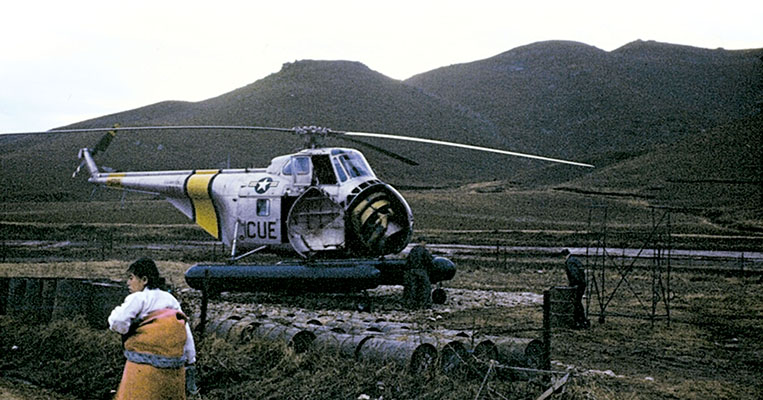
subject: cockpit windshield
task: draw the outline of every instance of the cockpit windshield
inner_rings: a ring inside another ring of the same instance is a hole
[[[371,175],[370,168],[359,154],[352,152],[344,152],[336,155],[335,160],[337,159],[350,178],[362,177]]]

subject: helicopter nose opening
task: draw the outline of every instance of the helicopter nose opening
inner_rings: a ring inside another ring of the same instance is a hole
[[[287,221],[288,237],[293,249],[303,256],[313,253],[336,251],[340,249],[344,244],[345,239],[344,222],[343,218],[344,212],[341,206],[332,200],[327,194],[313,186],[300,196],[290,210]]]
[[[352,201],[347,209],[347,245],[349,250],[371,256],[378,256],[395,253],[402,251],[411,240],[413,219],[410,208],[400,194],[387,184],[377,183],[362,190]]]

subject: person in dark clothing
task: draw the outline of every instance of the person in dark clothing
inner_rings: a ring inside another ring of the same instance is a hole
[[[572,255],[568,249],[563,249],[560,254],[565,257],[565,269],[568,280],[568,285],[575,288],[574,309],[574,320],[576,328],[586,328],[590,326],[589,321],[587,320],[582,302],[582,298],[586,289],[586,281],[585,270],[582,264],[577,258]]]
[[[414,246],[409,253],[407,260],[412,269],[423,269],[428,271],[434,268],[433,261],[433,257],[431,253],[427,248],[425,242],[421,242],[420,244]]]
[[[433,269],[433,256],[426,247],[426,243],[422,242],[421,244],[414,246],[408,254],[407,263],[407,267],[403,276],[404,283],[403,302],[410,308],[415,309],[424,308],[428,308],[432,305],[431,288],[431,284],[429,278],[429,271]]]

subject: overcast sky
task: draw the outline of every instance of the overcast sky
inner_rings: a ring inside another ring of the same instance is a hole
[[[763,1],[680,1],[662,0],[620,1],[468,0],[304,1],[272,0],[266,1],[82,0],[8,0],[0,4],[0,133],[43,130],[167,100],[201,101],[247,85],[280,70],[283,63],[306,59],[358,61],[389,77],[401,80],[439,67],[483,59],[523,45],[546,40],[573,40],[610,51],[637,39],[711,48],[742,49],[763,47]]]

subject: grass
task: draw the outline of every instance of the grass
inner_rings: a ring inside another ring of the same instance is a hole
[[[231,399],[248,398],[271,399],[354,399],[363,394],[378,398],[459,399],[472,396],[481,389],[479,381],[458,379],[435,373],[424,376],[412,375],[394,365],[381,365],[338,358],[315,352],[296,355],[288,347],[263,340],[256,340],[244,345],[234,345],[211,335],[198,343],[199,354],[198,365],[203,399]],[[60,321],[44,326],[25,325],[10,317],[0,317],[0,327],[4,333],[0,339],[0,372],[7,377],[22,379],[76,398],[109,399],[119,382],[123,360],[118,335],[104,331],[94,331],[83,327],[84,321]],[[543,386],[526,382],[494,381],[491,388],[506,393],[535,393]]]
[[[698,399],[713,398],[760,399],[761,360],[759,343],[763,343],[763,290],[757,278],[677,272],[673,277],[674,305],[671,325],[659,320],[653,325],[644,319],[611,317],[602,325],[593,317],[593,328],[583,331],[558,329],[552,337],[552,357],[555,370],[571,369],[573,376],[560,399]],[[487,389],[481,377],[447,376],[435,371],[422,376],[412,375],[394,365],[381,365],[338,358],[317,352],[296,354],[284,345],[256,341],[238,346],[210,335],[199,342],[199,366],[204,399],[262,398],[269,399],[355,399],[364,393],[371,398],[452,399],[474,398],[481,391],[481,399],[536,398],[547,386],[540,381],[512,381],[495,375],[487,379]],[[122,364],[118,335],[104,331],[93,331],[77,321],[62,321],[42,326],[28,325],[3,315],[0,319],[0,376],[23,379],[79,398],[108,398],[110,389],[117,385]],[[448,287],[538,292],[565,280],[557,259],[541,259],[508,267],[500,262],[461,260],[462,269]],[[430,321],[431,311],[412,314],[425,325],[475,330],[488,335],[504,335],[522,328],[538,328],[541,318],[538,307],[491,307],[453,312],[437,312],[437,323]],[[125,261],[101,262],[0,264],[1,275],[54,275],[123,278]],[[186,263],[161,260],[159,267],[172,282],[181,282]],[[636,306],[634,300],[623,294],[623,307]],[[198,307],[198,294],[190,292],[192,307]],[[229,301],[249,301],[247,296],[232,296]],[[299,302],[309,308],[321,303]],[[14,345],[22,350],[7,351]],[[271,295],[270,301],[282,301]]]
[[[517,245],[584,245],[597,239],[589,233],[607,233],[608,244],[614,247],[637,247],[648,238],[653,226],[662,219],[660,226],[663,230],[668,223],[663,217],[664,210],[650,208],[645,202],[630,199],[612,198],[551,190],[523,190],[507,189],[500,186],[497,192],[485,192],[469,186],[463,188],[403,192],[414,213],[416,239],[424,238],[430,242]],[[107,237],[117,242],[126,241],[141,243],[161,242],[169,243],[187,240],[214,242],[212,238],[168,203],[137,195],[122,203],[115,199],[89,202],[38,202],[4,203],[0,213],[0,233],[6,240],[40,240],[99,241]],[[675,210],[669,214],[670,231],[673,235],[671,247],[682,248],[758,250],[763,246],[763,235],[713,223],[704,217]]]
[[[127,277],[126,271],[133,260],[109,260],[105,261],[75,262],[34,262],[0,263],[0,277],[39,277],[62,278],[97,279],[126,281]],[[184,272],[191,265],[175,261],[157,261],[157,267],[170,285],[181,289],[188,288],[183,277]]]
[[[588,331],[557,330],[552,337],[552,356],[556,370],[571,368],[573,378],[557,398],[584,399],[760,398],[761,356],[759,343],[763,343],[763,294],[758,277],[721,275],[683,269],[671,274],[671,321],[648,322],[642,303],[650,304],[651,278],[646,265],[628,275],[629,283],[618,291],[607,311],[634,314],[642,318],[608,317],[603,325],[593,316],[594,326]],[[129,262],[144,254],[155,257],[162,273],[175,287],[186,288],[183,273],[193,262],[224,257],[209,250],[161,250],[147,245],[211,239],[163,200],[133,199],[122,205],[111,200],[82,203],[4,203],[0,213],[3,254],[10,262],[0,263],[0,276],[24,276],[123,279]],[[209,336],[199,342],[199,366],[204,399],[258,398],[287,399],[317,398],[354,399],[365,393],[372,399],[536,398],[548,385],[537,381],[511,381],[495,375],[485,380],[475,376],[411,375],[395,366],[357,362],[315,353],[295,354],[287,347],[254,341],[241,347]],[[635,200],[602,198],[548,190],[491,190],[458,189],[403,192],[415,213],[418,238],[433,243],[466,243],[508,246],[515,245],[557,246],[589,242],[589,211],[595,226],[604,216],[591,204],[607,204],[609,245],[639,246],[652,228],[652,210]],[[117,334],[92,330],[77,321],[62,321],[45,325],[35,325],[0,315],[0,376],[28,381],[76,398],[109,398],[119,379],[123,362]],[[543,254],[509,254],[455,259],[460,270],[446,288],[535,293],[566,282],[560,259]],[[508,335],[519,330],[537,330],[543,318],[538,307],[488,307],[440,313],[433,323],[431,311],[411,314],[421,326],[469,329],[487,335]],[[716,225],[701,217],[675,211],[671,218],[674,247],[758,250],[763,246],[761,235]],[[228,296],[228,302],[291,301],[291,306],[320,310],[328,303],[317,296],[286,299],[275,296]],[[15,246],[5,241],[84,242],[87,246]],[[186,290],[187,302],[198,312],[199,294]],[[621,277],[611,269],[605,279],[613,284]],[[591,312],[598,310],[598,299],[591,295]]]
[[[111,395],[110,390],[118,386],[120,374],[116,373],[120,367],[120,360],[113,354],[120,354],[121,341],[118,335],[108,335],[101,331],[96,331],[84,328],[87,324],[84,320],[58,321],[44,326],[24,324],[12,318],[4,317],[0,319],[0,326],[3,333],[0,337],[0,344],[3,350],[0,359],[0,370],[3,376],[20,379],[54,390],[59,393],[84,398],[107,398]]]

